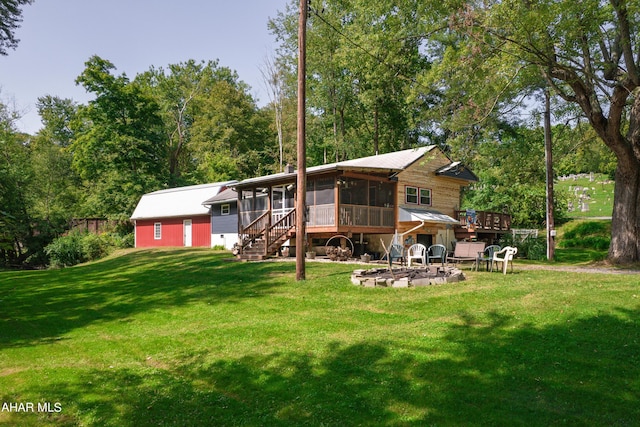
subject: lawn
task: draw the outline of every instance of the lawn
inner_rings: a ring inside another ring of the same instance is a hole
[[[307,263],[307,282],[296,283],[294,263],[241,263],[229,261],[228,253],[205,250],[166,249],[129,251],[98,262],[60,270],[0,273],[0,404],[22,404],[26,412],[0,411],[0,424],[24,426],[175,426],[236,425],[240,426],[353,425],[637,425],[640,413],[640,276],[522,270],[516,261],[514,274],[467,272],[466,282],[411,289],[362,288],[351,285],[348,275],[355,265]]]
[[[612,217],[614,192],[615,184],[605,174],[595,174],[592,182],[589,177],[577,177],[576,179],[560,180],[555,183],[555,188],[565,193],[569,196],[568,200],[575,206],[573,211],[567,212],[570,218]],[[576,187],[583,189],[588,197],[589,210],[585,212],[581,211],[580,206],[580,200],[579,196],[583,191],[575,191]]]

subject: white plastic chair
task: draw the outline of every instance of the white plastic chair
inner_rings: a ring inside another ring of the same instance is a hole
[[[409,269],[412,265],[412,260],[420,260],[423,266],[427,267],[426,256],[426,250],[427,250],[426,246],[418,243],[416,243],[409,247],[407,254],[407,262]]]
[[[495,263],[497,268],[497,263],[502,263],[502,271],[506,276],[508,264],[511,263],[511,270],[513,273],[513,259],[516,254],[518,250],[517,247],[506,246],[501,250],[497,252],[494,252],[491,265],[491,272]]]

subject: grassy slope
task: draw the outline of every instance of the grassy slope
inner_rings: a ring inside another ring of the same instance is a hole
[[[567,214],[571,218],[583,218],[606,217],[611,217],[613,208],[614,185],[613,181],[610,181],[604,174],[596,174],[594,182],[590,182],[588,178],[579,178],[575,180],[557,181],[554,185],[556,189],[566,192],[577,209]],[[581,212],[578,208],[579,204],[579,198],[575,196],[575,191],[569,191],[569,187],[574,188],[577,186],[590,188],[588,192],[591,198],[589,202],[589,211],[585,212]]]
[[[0,402],[61,402],[62,412],[49,414],[0,412],[0,425],[90,425],[123,426],[166,425],[505,425],[634,425],[640,417],[640,309],[637,276],[518,270],[513,274],[468,273],[468,281],[457,284],[411,289],[365,289],[351,285],[348,277],[353,265],[307,263],[307,282],[296,284],[293,263],[228,263],[228,255],[207,250],[155,250],[133,252],[95,263],[57,271],[0,272]]]

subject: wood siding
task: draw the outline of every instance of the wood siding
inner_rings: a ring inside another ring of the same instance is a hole
[[[210,225],[211,217],[208,215],[173,218],[164,218],[140,220],[136,220],[135,233],[136,247],[140,248],[145,247],[177,247],[184,246],[184,229],[183,220],[192,220],[192,247],[211,247],[211,232]],[[161,223],[161,239],[154,239],[155,223]]]
[[[397,201],[396,206],[418,209],[435,210],[453,217],[455,210],[459,208],[461,186],[469,185],[467,181],[457,180],[436,175],[435,171],[451,162],[439,150],[435,150],[426,154],[424,158],[416,162],[398,175],[397,196]],[[411,204],[407,204],[405,199],[406,195],[405,193],[408,186],[431,190],[431,205]]]

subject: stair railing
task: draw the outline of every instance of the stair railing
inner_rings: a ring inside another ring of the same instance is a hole
[[[245,249],[249,245],[254,242],[263,235],[269,226],[271,217],[271,214],[268,210],[261,215],[253,221],[246,227],[242,231],[242,248]]]
[[[277,245],[281,244],[280,240],[285,236],[295,227],[296,223],[296,211],[297,210],[293,209],[270,227],[267,232],[267,242],[266,247],[268,252],[277,249],[271,246],[275,244]]]

